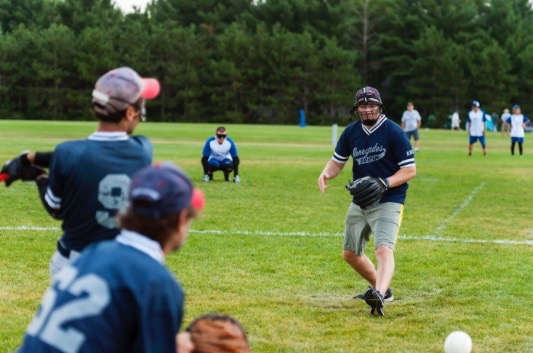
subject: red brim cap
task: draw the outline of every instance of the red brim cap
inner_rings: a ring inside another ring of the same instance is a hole
[[[200,189],[194,187],[191,202],[191,206],[196,210],[201,211],[204,209],[205,205],[205,197],[203,193]]]
[[[141,95],[141,98],[146,99],[152,99],[158,96],[158,95],[160,91],[160,84],[158,80],[154,78],[143,78],[144,85],[144,89]]]

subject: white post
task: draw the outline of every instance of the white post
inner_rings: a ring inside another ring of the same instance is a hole
[[[337,142],[338,126],[337,124],[333,124],[332,127],[332,145],[335,146],[336,146]]]

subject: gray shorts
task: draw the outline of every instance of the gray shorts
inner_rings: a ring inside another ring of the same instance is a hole
[[[415,141],[418,141],[419,139],[419,132],[417,128],[416,130],[414,130],[406,132],[405,133],[408,139],[410,140],[411,136],[413,137]]]
[[[385,245],[394,251],[403,215],[404,208],[402,204],[390,202],[376,205],[363,211],[357,205],[352,202],[347,212],[345,224],[343,249],[354,251],[358,256],[362,255],[370,238],[371,233],[374,232],[374,250],[380,245]]]

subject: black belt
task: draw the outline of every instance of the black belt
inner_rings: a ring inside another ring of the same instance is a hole
[[[57,243],[57,249],[60,254],[64,257],[68,259],[70,257],[71,251],[71,250],[66,249],[60,242],[59,240]]]

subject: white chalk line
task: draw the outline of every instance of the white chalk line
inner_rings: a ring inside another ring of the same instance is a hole
[[[458,207],[454,209],[450,216],[440,223],[435,230],[434,237],[440,237],[447,226],[454,219],[464,210],[473,199],[476,194],[484,187],[485,183],[483,182],[478,185],[462,203]]]
[[[262,231],[230,230],[211,229],[205,230],[198,230],[190,229],[189,232],[193,234],[231,235],[262,236],[287,237],[342,237],[343,233],[325,232],[312,233],[310,232],[284,232]],[[525,240],[495,239],[474,239],[451,237],[444,237],[432,235],[422,236],[399,235],[399,239],[417,241],[449,242],[452,243],[469,243],[490,244],[513,245],[533,245],[533,240]],[[58,227],[46,227],[24,226],[6,226],[0,227],[0,231],[51,231],[58,232],[62,230]]]

